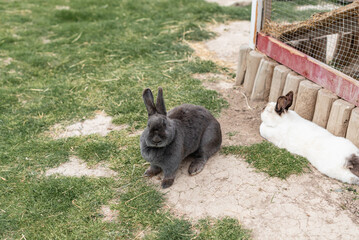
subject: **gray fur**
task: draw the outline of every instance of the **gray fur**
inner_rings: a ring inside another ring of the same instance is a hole
[[[152,93],[150,89],[145,89],[143,93],[143,98],[148,114],[148,124],[140,138],[141,153],[144,159],[150,163],[150,168],[146,170],[145,175],[151,177],[163,171],[164,173],[164,178],[162,182],[162,188],[170,187],[173,183],[176,172],[182,160],[189,156],[194,158],[188,170],[190,175],[198,174],[203,168],[208,158],[219,150],[222,142],[222,136],[219,122],[215,119],[209,111],[203,107],[189,104],[184,104],[174,108],[166,114],[166,110],[163,97],[162,88],[158,88],[158,93],[157,102],[155,106]]]

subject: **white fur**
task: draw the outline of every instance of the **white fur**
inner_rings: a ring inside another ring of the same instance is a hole
[[[344,138],[335,136],[325,129],[301,117],[293,111],[283,112],[280,117],[275,111],[275,102],[270,102],[261,114],[262,123],[260,126],[260,135],[280,148],[285,148],[290,152],[307,158],[311,164],[315,167],[322,173],[330,177],[352,184],[359,184],[359,178],[350,171],[346,166],[348,157],[354,154],[359,155],[359,150],[352,142]]]

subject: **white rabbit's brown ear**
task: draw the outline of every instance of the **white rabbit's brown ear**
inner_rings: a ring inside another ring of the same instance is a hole
[[[287,98],[286,105],[285,109],[287,110],[291,107],[293,100],[293,91],[291,91],[287,93],[286,98]]]
[[[145,105],[149,116],[155,114],[156,112],[156,108],[154,104],[154,98],[152,93],[150,89],[148,88],[143,91],[143,97],[144,103]]]
[[[277,101],[275,108],[275,111],[280,115],[284,112],[288,111],[288,110],[292,104],[293,100],[293,92],[291,91],[285,96],[280,96]]]
[[[156,109],[159,114],[161,114],[166,115],[167,113],[166,114],[166,109],[163,96],[163,90],[160,86],[158,89],[157,101],[156,104]]]

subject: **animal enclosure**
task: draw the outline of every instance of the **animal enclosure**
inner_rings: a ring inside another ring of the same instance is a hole
[[[262,28],[261,32],[266,34],[298,50],[315,59],[328,65],[359,81],[359,1],[345,0],[264,0],[263,5]]]
[[[287,0],[283,1],[275,0],[252,0],[251,37],[248,45],[240,47],[236,81],[237,86],[243,84],[244,90],[251,100],[265,100],[271,102],[276,101],[278,96],[287,94],[291,89],[294,93],[295,105],[290,108],[304,118],[321,126],[337,136],[346,137],[359,147],[359,57],[359,1],[349,2],[345,0],[341,2],[334,1]]]

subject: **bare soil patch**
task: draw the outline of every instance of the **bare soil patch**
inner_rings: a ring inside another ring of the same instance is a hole
[[[213,25],[208,27],[208,30],[216,33],[217,37],[208,41],[202,42],[187,42],[192,48],[196,50],[195,55],[203,59],[210,60],[222,66],[227,67],[233,70],[236,69],[239,47],[243,44],[248,42],[250,30],[250,21],[236,21],[223,24],[219,24]]]
[[[93,119],[89,119],[69,125],[70,126],[64,126],[61,124],[57,124],[53,126],[49,133],[52,137],[56,139],[87,135],[94,134],[98,134],[102,136],[106,136],[110,132],[114,130],[119,131],[128,127],[128,126],[124,125],[120,125],[120,126],[112,124],[112,117],[107,115],[104,111],[97,111],[95,116]]]
[[[113,177],[117,175],[117,172],[114,171],[102,164],[96,164],[98,165],[92,167],[88,167],[86,163],[77,157],[75,156],[71,156],[68,162],[65,163],[55,168],[47,170],[45,174],[47,176],[53,175],[54,174],[58,174],[66,176],[79,177],[85,176],[94,177]]]
[[[298,176],[293,175],[285,181],[277,178],[270,178],[266,174],[258,172],[247,164],[243,159],[232,156],[225,156],[217,154],[209,160],[205,168],[200,174],[190,177],[187,172],[188,162],[183,164],[172,187],[168,190],[162,190],[166,195],[169,207],[178,215],[195,221],[208,216],[213,217],[219,217],[229,216],[237,219],[247,228],[252,229],[254,239],[355,239],[359,233],[358,225],[353,220],[350,213],[340,207],[342,203],[340,194],[335,190],[342,188],[340,183],[322,175],[314,169],[309,173]],[[159,186],[160,182],[159,178],[153,178],[154,183]]]
[[[258,130],[261,122],[260,118],[260,114],[266,103],[262,101],[257,102],[249,101],[240,87],[234,87],[234,80],[228,76],[223,74],[213,74],[196,74],[192,77],[202,80],[204,86],[209,89],[219,92],[229,103],[229,107],[222,110],[221,115],[218,120],[220,121],[223,137],[223,141],[222,145],[249,145],[260,142],[264,140],[260,135]]]
[[[119,211],[111,209],[110,206],[106,205],[102,205],[100,211],[100,213],[103,217],[102,221],[105,222],[114,222],[118,221],[119,213]]]
[[[0,58],[0,66],[3,66],[4,67],[9,65],[14,61],[13,58],[9,57],[7,58]]]

